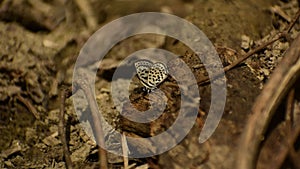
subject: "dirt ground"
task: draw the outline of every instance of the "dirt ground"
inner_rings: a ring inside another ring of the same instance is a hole
[[[74,66],[80,50],[89,37],[97,30],[111,21],[129,14],[152,11],[170,13],[186,19],[202,30],[213,44],[219,54],[224,66],[228,66],[241,56],[269,40],[288,25],[299,9],[300,2],[295,0],[251,0],[247,1],[231,0],[212,1],[200,0],[171,0],[150,2],[145,0],[88,0],[84,1],[78,0],[0,0],[0,161],[0,168],[66,168],[63,146],[59,135],[60,92],[62,88],[71,89]],[[223,117],[211,138],[203,144],[198,144],[198,137],[210,107],[211,99],[210,83],[199,85],[201,99],[199,113],[196,123],[185,139],[172,149],[162,154],[153,157],[137,159],[129,159],[129,165],[133,168],[158,168],[165,169],[174,168],[205,169],[234,168],[241,137],[251,113],[251,109],[257,97],[294,39],[300,31],[300,23],[298,19],[291,31],[289,38],[279,40],[253,55],[243,63],[226,72],[227,86],[227,96]],[[179,56],[188,66],[192,68],[195,79],[199,82],[207,77],[205,71],[198,67],[199,61],[194,53],[187,46],[175,39],[158,35],[135,35],[126,39],[116,45],[106,54],[98,71],[95,86],[96,100],[105,118],[110,124],[128,135],[139,137],[150,137],[165,131],[177,119],[180,97],[175,79],[168,77],[158,88],[169,93],[167,107],[164,113],[160,118],[149,124],[138,124],[122,118],[111,98],[111,93],[110,89],[114,72],[119,63],[132,53],[138,50],[148,48],[159,48],[167,50]],[[73,168],[99,168],[98,153],[97,145],[83,129],[75,112],[71,96],[66,101],[65,127]],[[281,103],[268,128],[267,134],[262,139],[266,144],[262,144],[260,148],[264,150],[264,154],[257,157],[257,168],[268,168],[272,165],[265,161],[266,157],[272,158],[271,150],[277,148],[275,143],[280,142],[274,137],[270,137],[273,131],[285,121],[284,109],[285,103]],[[142,87],[138,78],[134,77],[131,82],[130,101],[138,110],[145,110],[149,108],[148,96],[136,91],[136,86]],[[108,152],[108,168],[124,168],[124,158]],[[300,163],[290,156],[284,158],[281,164],[276,168],[298,168]],[[300,157],[300,143],[299,138],[294,144],[296,157]],[[132,113],[136,111],[126,107],[130,102],[124,102],[124,113]],[[294,103],[295,113],[299,111],[300,103],[298,96]],[[118,84],[123,84],[122,80],[118,79]],[[296,90],[295,96],[299,95],[300,91]],[[175,84],[173,88],[167,86]],[[189,97],[194,97],[192,92]]]

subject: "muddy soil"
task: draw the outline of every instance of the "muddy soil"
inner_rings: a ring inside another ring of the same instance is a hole
[[[289,23],[299,8],[298,0],[268,0],[264,1],[256,0],[245,1],[231,0],[216,1],[196,0],[171,0],[150,2],[145,0],[100,1],[92,0],[82,1],[44,0],[40,1],[28,0],[0,0],[0,157],[0,168],[66,168],[62,144],[58,133],[59,115],[61,101],[59,96],[62,88],[72,89],[73,69],[80,50],[86,41],[94,32],[114,19],[133,13],[150,11],[170,13],[186,19],[201,29],[213,44],[220,56],[223,65],[227,66],[243,54],[256,47],[284,28]],[[206,143],[198,144],[198,137],[205,121],[210,107],[211,95],[209,83],[199,85],[199,93],[202,101],[197,105],[199,112],[195,125],[184,140],[171,150],[151,158],[129,159],[129,164],[136,168],[221,168],[228,169],[234,167],[240,137],[251,113],[251,108],[265,83],[282,58],[282,55],[289,46],[290,40],[286,39],[274,43],[264,50],[254,55],[245,62],[226,73],[227,85],[227,93],[225,109],[222,119],[212,137]],[[125,102],[120,105],[114,105],[112,98],[111,86],[113,74],[119,64],[128,56],[135,51],[147,48],[161,48],[174,53],[191,68],[196,80],[200,81],[207,77],[207,73],[198,66],[200,62],[196,55],[186,45],[175,39],[158,35],[147,34],[134,36],[126,39],[114,46],[105,56],[98,71],[95,84],[96,100],[106,120],[119,131],[134,137],[147,137],[154,136],[167,130],[177,119],[180,99],[180,93],[175,79],[171,77],[166,78],[164,82],[158,88],[167,93],[167,104],[166,109],[159,119],[147,124],[139,124],[122,117],[117,106],[123,107],[122,113],[135,113],[130,104],[138,110],[149,110],[149,94],[139,90],[143,87],[137,76],[130,80],[130,102]],[[75,168],[95,168],[99,167],[96,143],[83,128],[75,111],[71,96],[65,102],[66,112],[65,119],[68,144],[72,162]],[[109,168],[124,168],[124,159],[109,152],[108,157]],[[300,30],[300,23],[296,22],[289,38],[294,39]],[[284,168],[291,168],[290,160],[286,160]],[[87,108],[87,103],[82,101],[82,112]],[[121,79],[117,79],[120,86],[125,82]],[[270,129],[275,127],[277,123],[271,124]],[[277,122],[285,117],[278,116]],[[188,95],[193,98],[194,92]]]

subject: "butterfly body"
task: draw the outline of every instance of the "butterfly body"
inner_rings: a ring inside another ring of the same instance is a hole
[[[139,78],[141,83],[146,87],[147,91],[150,91],[156,89],[158,85],[162,83],[167,77],[168,75],[168,71],[166,65],[160,62],[158,62],[154,63],[148,60],[140,60],[135,63],[135,67],[137,72],[138,78]]]

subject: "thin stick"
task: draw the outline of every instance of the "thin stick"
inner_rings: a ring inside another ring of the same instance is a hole
[[[271,7],[271,11],[280,16],[284,19],[289,22],[291,22],[291,20],[290,16],[289,16],[277,5],[273,6],[275,7]]]
[[[293,88],[289,93],[288,95],[286,109],[286,120],[288,123],[289,131],[286,133],[289,133],[288,144],[288,150],[289,148],[288,155],[289,157],[291,162],[292,162],[294,168],[296,169],[300,169],[299,157],[300,157],[295,151],[294,146],[295,142],[298,137],[300,130],[300,126],[299,122],[300,118],[295,118],[294,115],[294,110],[295,92],[295,88]]]
[[[87,75],[83,72],[79,72],[80,74],[78,78],[76,80],[76,85],[77,85],[83,90],[89,104],[89,105],[91,112],[94,125],[94,130],[96,140],[99,145],[99,152],[98,150],[99,155],[100,167],[102,169],[108,169],[107,158],[107,154],[106,150],[101,147],[105,147],[104,136],[102,127],[100,119],[98,115],[100,114],[97,105],[94,95],[92,91],[93,91],[89,83],[89,80]]]
[[[292,88],[289,92],[287,98],[286,105],[286,109],[285,114],[286,114],[285,118],[286,126],[282,132],[285,132],[285,139],[282,143],[281,141],[281,148],[277,148],[281,151],[277,152],[274,162],[271,161],[272,166],[267,166],[274,169],[281,169],[284,162],[288,155],[290,155],[291,150],[293,150],[293,145],[295,141],[295,134],[294,136],[292,126],[291,115],[293,111],[294,100],[294,96],[295,88]]]
[[[299,76],[300,78],[300,50],[299,46],[300,42],[300,33],[297,37],[293,42],[290,47],[286,52],[282,60],[274,71],[269,80],[265,86],[262,92],[256,100],[252,108],[253,115],[251,116],[243,133],[237,158],[237,164],[236,168],[253,169],[255,166],[259,145],[263,136],[272,117],[279,104],[290,88],[294,83]]]
[[[75,0],[75,2],[81,11],[86,21],[88,27],[91,31],[95,31],[94,30],[97,26],[97,18],[94,16],[96,16],[92,9],[92,5],[91,5],[90,1]]]
[[[128,152],[128,147],[126,138],[125,133],[122,133],[122,149],[123,153],[124,165],[124,169],[128,169],[129,167]]]
[[[282,38],[281,34],[279,35],[278,35],[273,39],[269,41],[264,43],[256,48],[247,53],[241,57],[239,58],[231,64],[225,67],[224,70],[225,72],[240,64],[241,63],[254,54],[260,51],[268,46],[281,38]]]
[[[59,120],[60,118],[59,124],[58,131],[59,129],[60,139],[62,143],[63,148],[63,152],[66,164],[66,168],[71,169],[73,168],[73,165],[70,157],[70,153],[68,147],[65,130],[65,117],[64,119],[65,111],[65,106],[66,92],[67,94],[66,89],[62,89],[61,91],[61,95],[60,112]]]
[[[287,26],[286,31],[286,33],[289,33],[293,27],[296,23],[300,16],[300,9],[299,9],[296,14],[294,18],[292,19],[291,23]]]
[[[293,89],[291,89],[287,97],[286,108],[286,118],[285,118],[289,126],[290,131],[293,125],[294,120],[293,116],[294,110],[295,89],[294,87]]]
[[[267,42],[266,42],[254,49],[244,55],[240,57],[235,61],[231,64],[225,67],[224,70],[226,72],[230,70],[241,63],[254,54],[260,51],[265,48],[269,45],[273,43],[281,38],[282,34],[277,35],[274,39],[273,39]],[[198,82],[198,85],[202,85],[210,82],[210,81],[209,77],[207,77],[202,80]],[[212,80],[216,79],[219,75],[220,74],[216,75],[216,76],[212,78]]]
[[[260,51],[276,41],[282,38],[287,37],[287,35],[291,30],[296,23],[300,16],[300,9],[299,9],[295,16],[292,20],[290,24],[285,28],[283,32],[279,32],[274,38],[264,43],[247,53],[240,57],[235,61],[231,64],[225,67],[224,70],[226,72],[230,70],[236,66],[240,64],[248,58],[254,54]],[[210,81],[209,77],[207,77],[202,80],[198,82],[198,85],[202,85],[210,82]],[[212,80],[216,79],[219,75],[217,75],[210,80]]]
[[[31,103],[31,102],[27,100],[19,94],[17,95],[17,99],[25,105],[28,109],[35,117],[38,121],[40,118],[40,116],[35,108]]]
[[[300,129],[299,124],[298,124],[296,129],[294,129],[292,134],[291,135],[289,139],[289,144],[288,146],[289,150],[289,154],[288,154],[290,159],[292,163],[294,168],[296,169],[300,169],[300,165],[299,161],[300,157],[300,154],[295,151],[294,146],[293,146],[297,139],[300,133]],[[299,118],[298,119],[299,121]]]
[[[227,71],[238,65],[251,56],[256,53],[260,51],[276,41],[284,37],[286,37],[286,33],[287,35],[291,30],[297,21],[300,16],[300,10],[298,10],[297,14],[295,16],[292,21],[285,29],[282,33],[278,33],[274,38],[266,42],[254,49],[244,55],[238,59],[233,63],[232,64],[225,67],[224,70],[225,71]]]

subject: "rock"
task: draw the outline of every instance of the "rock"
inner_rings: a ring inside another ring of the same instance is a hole
[[[245,50],[249,50],[252,43],[250,37],[246,36],[247,35],[242,35],[241,38],[241,48]]]
[[[76,150],[71,154],[71,158],[72,162],[83,161],[85,160],[89,153],[91,149],[91,146],[88,144],[83,144],[83,146]]]
[[[1,152],[0,157],[6,158],[11,155],[21,151],[22,149],[22,147],[20,145],[20,141],[18,140],[14,140],[12,143],[12,144],[10,148],[5,150]]]
[[[49,146],[54,146],[62,142],[59,141],[61,140],[59,140],[54,137],[58,136],[58,132],[56,132],[51,135],[43,139],[42,142]]]
[[[30,139],[37,139],[37,137],[36,130],[32,128],[27,128],[26,130],[25,137],[26,141],[30,141]]]
[[[9,167],[13,168],[14,166],[11,161],[5,161],[4,164],[8,167]]]
[[[149,167],[149,165],[147,164],[142,165],[135,168],[137,169],[148,169]]]
[[[48,114],[47,118],[50,120],[55,121],[53,122],[58,122],[59,120],[59,111],[61,110],[57,109],[52,109],[54,110],[51,110]]]
[[[261,69],[264,75],[268,77],[270,75],[270,71],[268,69],[262,68],[264,69]]]

